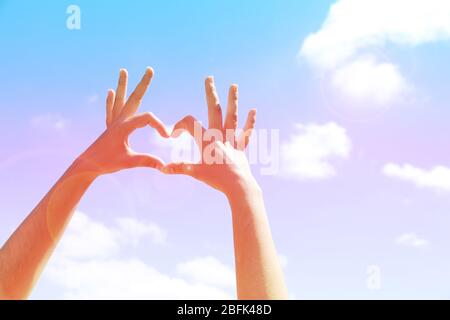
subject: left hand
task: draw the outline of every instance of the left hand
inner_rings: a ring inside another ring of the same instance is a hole
[[[145,74],[142,79],[128,99],[126,101],[126,96],[128,77],[127,71],[121,68],[117,90],[109,90],[106,102],[106,120],[107,130],[77,159],[77,163],[85,170],[97,176],[110,173],[129,168],[140,167],[162,168],[165,164],[160,158],[146,153],[138,153],[132,150],[129,145],[128,140],[129,135],[137,129],[149,125],[157,130],[162,137],[168,138],[169,134],[164,124],[155,116],[149,112],[142,113],[137,115],[135,114],[141,103],[143,97],[153,77],[153,69],[147,68]]]

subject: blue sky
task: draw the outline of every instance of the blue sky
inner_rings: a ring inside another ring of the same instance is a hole
[[[280,130],[281,145],[288,147],[299,168],[283,167],[285,175],[261,176],[256,165],[254,171],[263,189],[274,238],[285,265],[288,287],[293,298],[448,298],[450,262],[447,255],[450,200],[447,179],[450,162],[448,122],[450,27],[437,18],[435,26],[419,25],[437,38],[421,38],[417,29],[408,28],[408,14],[382,0],[379,7],[405,23],[379,31],[371,19],[356,19],[367,14],[351,1],[200,1],[176,1],[0,1],[0,58],[3,76],[0,82],[0,140],[4,148],[0,151],[1,213],[0,239],[5,240],[73,160],[104,130],[104,98],[108,88],[114,87],[119,68],[128,68],[132,83],[136,83],[148,64],[156,70],[153,84],[141,107],[171,124],[189,113],[206,121],[202,79],[214,74],[223,100],[231,82],[240,84],[240,110],[258,108],[258,128]],[[218,277],[228,278],[233,266],[230,212],[223,196],[185,177],[164,177],[150,170],[134,170],[98,179],[78,207],[83,214],[69,228],[68,234],[35,291],[33,298],[104,297],[102,280],[95,281],[95,269],[111,275],[128,270],[147,279],[130,296],[157,298],[174,296],[147,288],[154,283],[181,292],[179,296],[234,296],[233,286],[197,276],[203,270],[217,270]],[[105,230],[99,249],[109,253],[104,256],[79,256],[80,248],[72,248],[69,239],[96,239],[89,231]],[[150,130],[143,130],[131,138],[137,148],[168,156],[167,149],[156,143]],[[81,8],[81,30],[66,29],[66,8],[73,3]],[[122,239],[130,233],[118,223],[122,217],[132,218],[142,231],[133,243]],[[367,266],[380,266],[382,283],[380,290],[367,289]],[[331,5],[337,3],[336,24],[348,21],[348,32],[324,27]],[[450,12],[447,6],[439,8],[437,0],[429,2],[418,0],[411,4],[411,16],[420,9]],[[111,294],[127,292],[125,280],[108,289]],[[344,59],[332,55],[343,48],[357,48]],[[164,241],[154,241],[156,229],[167,235]],[[337,66],[329,67],[319,59],[337,60]],[[342,44],[329,41],[342,35]],[[405,5],[404,0],[395,0],[393,4]],[[413,165],[412,174],[403,164]],[[394,170],[386,170],[388,164],[394,164]],[[308,36],[315,40],[307,47]],[[193,214],[183,217],[186,208]],[[446,169],[433,173],[436,166]],[[357,71],[368,70],[365,77]],[[78,286],[63,280],[72,279]]]

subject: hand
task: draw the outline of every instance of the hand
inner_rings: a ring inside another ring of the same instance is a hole
[[[147,68],[144,76],[134,91],[126,101],[128,76],[127,71],[123,69],[120,72],[117,91],[109,90],[106,102],[106,120],[107,130],[76,160],[76,164],[96,176],[115,172],[123,169],[137,167],[143,167],[160,168],[164,166],[164,162],[159,158],[149,154],[143,154],[134,152],[130,147],[128,141],[129,135],[138,128],[141,128],[149,125],[157,130],[161,136],[168,138],[169,134],[163,123],[150,112],[139,114],[135,114],[141,103],[143,97],[153,77],[153,69]]]
[[[182,132],[187,131],[193,136],[200,150],[201,158],[200,162],[196,164],[188,163],[172,163],[163,167],[161,171],[168,174],[182,174],[189,175],[215,188],[229,196],[234,192],[250,187],[259,188],[251,173],[250,167],[244,152],[246,148],[255,125],[256,117],[256,109],[250,110],[245,126],[239,138],[235,137],[238,121],[238,85],[232,85],[229,91],[227,111],[224,124],[222,118],[222,110],[220,105],[213,78],[209,77],[205,80],[206,98],[208,108],[209,128],[205,129],[193,116],[187,116],[176,124],[172,133],[172,137],[178,137]]]
[[[237,299],[287,299],[287,292],[281,267],[278,261],[275,247],[272,238],[269,224],[265,210],[262,192],[251,173],[244,151],[249,141],[256,119],[256,110],[250,110],[243,133],[236,139],[238,99],[237,85],[231,86],[229,93],[227,111],[224,123],[222,119],[222,112],[212,77],[206,79],[206,98],[208,106],[209,124],[208,129],[203,128],[199,122],[192,116],[186,117],[175,125],[172,137],[177,137],[184,131],[188,131],[194,138],[200,150],[201,158],[200,162],[196,164],[188,163],[171,163],[161,169],[164,173],[173,174],[186,174],[206,183],[224,193],[228,198],[232,212],[233,234],[235,252]]]

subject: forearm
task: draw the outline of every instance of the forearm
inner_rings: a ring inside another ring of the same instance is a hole
[[[0,251],[0,298],[21,299],[26,298],[29,294],[41,271],[55,247],[69,221],[72,214],[82,196],[96,177],[94,173],[88,171],[80,161],[76,161],[65,173],[11,236]]]
[[[232,211],[235,254],[237,289],[238,299],[287,299],[287,292],[283,275],[272,237],[264,205],[262,192],[256,184],[251,183],[240,188],[238,192],[234,192],[228,197]]]

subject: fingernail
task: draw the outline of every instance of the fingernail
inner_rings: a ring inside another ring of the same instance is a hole
[[[234,84],[231,86],[232,90],[232,94],[234,99],[238,99],[238,85],[236,84]]]
[[[151,75],[149,74],[153,75],[154,73],[154,71],[152,67],[147,67],[146,70],[146,74]]]

